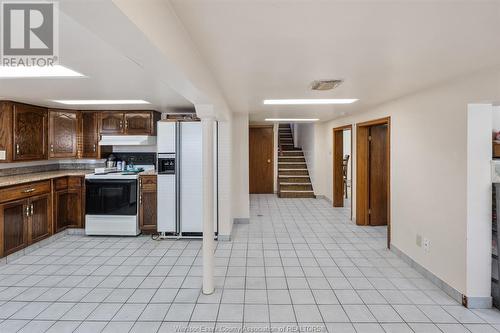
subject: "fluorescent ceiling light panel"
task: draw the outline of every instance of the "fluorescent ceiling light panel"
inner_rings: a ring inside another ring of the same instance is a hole
[[[131,105],[150,104],[150,102],[143,100],[53,100],[53,101],[61,104],[70,105]]]
[[[59,65],[52,66],[0,66],[0,78],[34,78],[67,77],[83,77],[84,75],[80,73],[63,66]]]
[[[267,99],[263,101],[265,105],[316,105],[337,104],[350,104],[355,102],[359,99]]]
[[[319,121],[319,119],[317,118],[266,118],[265,121],[276,122],[312,122]]]

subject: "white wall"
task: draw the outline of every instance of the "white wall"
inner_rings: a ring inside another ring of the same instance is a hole
[[[294,131],[294,139],[295,145],[303,150],[304,156],[306,161],[309,174],[315,195],[322,195],[328,186],[323,177],[325,173],[324,168],[326,167],[324,157],[320,152],[325,151],[324,132],[324,126],[316,123],[297,123],[293,125]]]
[[[474,271],[474,265],[467,266],[467,250],[468,201],[467,172],[468,143],[467,108],[468,103],[500,100],[500,69],[496,69],[468,76],[382,105],[354,116],[347,117],[323,124],[325,149],[318,153],[322,158],[326,165],[322,178],[327,186],[324,193],[328,198],[332,199],[332,163],[331,159],[332,145],[332,128],[344,125],[357,123],[387,116],[391,116],[391,201],[392,243],[414,260],[463,294],[487,297],[485,288],[476,288],[479,282],[473,280],[472,276],[478,276],[482,283],[488,286],[489,282],[488,275],[484,268],[490,260],[489,256],[478,258],[483,271]],[[428,254],[416,245],[416,235],[420,235],[431,240],[431,249]],[[353,130],[353,155],[356,155],[355,130]],[[491,209],[490,202],[482,202],[482,209]],[[355,197],[355,173],[353,173],[353,197]],[[489,223],[483,215],[481,223]],[[473,183],[469,186],[485,185]]]
[[[491,291],[491,260],[483,260],[486,258],[491,259],[492,219],[492,191],[490,162],[492,157],[492,145],[491,134],[493,109],[491,104],[472,104],[468,106],[467,120],[467,204],[467,296],[471,297],[488,295]]]
[[[232,176],[232,153],[233,148],[232,143],[233,139],[232,124],[232,116],[226,121],[219,121],[218,126],[218,183],[219,235],[227,236],[231,235],[233,223],[232,212],[232,203],[233,199],[232,186],[233,177]]]
[[[494,106],[492,111],[493,115],[493,127],[492,125],[493,131],[499,132],[500,130],[500,106]]]
[[[311,181],[313,184],[313,190],[316,183],[315,160],[315,125],[311,123],[297,123],[293,125],[294,129],[294,141],[296,141],[296,146],[301,148],[303,152],[307,165]]]
[[[233,218],[249,218],[250,214],[249,209],[249,149],[249,123],[247,114],[243,114],[233,113],[232,122],[232,180],[232,214]]]

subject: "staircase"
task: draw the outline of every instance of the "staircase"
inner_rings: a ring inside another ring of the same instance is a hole
[[[315,198],[305,159],[302,150],[294,147],[292,131],[291,132],[290,124],[279,124],[279,140],[280,150],[278,156],[278,181],[279,187],[278,196],[281,198]]]

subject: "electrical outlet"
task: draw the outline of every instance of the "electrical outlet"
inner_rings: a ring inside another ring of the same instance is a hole
[[[416,236],[416,244],[418,247],[422,247],[422,236],[418,234]]]
[[[425,252],[430,252],[430,248],[431,244],[430,240],[426,238],[424,238],[423,243],[423,247]]]

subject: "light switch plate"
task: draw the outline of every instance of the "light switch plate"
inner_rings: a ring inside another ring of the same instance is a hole
[[[416,244],[418,247],[422,247],[422,236],[420,235],[416,235]]]

